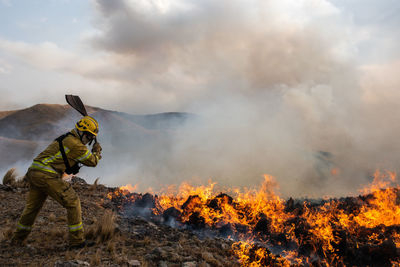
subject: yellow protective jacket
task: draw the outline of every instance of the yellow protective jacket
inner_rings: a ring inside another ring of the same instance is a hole
[[[30,169],[38,170],[43,172],[52,177],[60,177],[65,172],[66,168],[60,149],[58,141],[55,140],[42,152],[34,159]],[[83,144],[78,135],[75,129],[71,130],[72,135],[68,135],[62,141],[67,158],[70,166],[72,166],[76,163],[81,163],[86,166],[95,167],[100,159],[96,153],[92,153],[88,150],[87,146]]]

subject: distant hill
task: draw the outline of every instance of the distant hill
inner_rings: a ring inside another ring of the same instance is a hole
[[[171,129],[175,128],[185,122],[189,118],[194,116],[193,114],[174,112],[160,113],[156,114],[142,115],[132,115],[130,114],[117,112],[120,116],[125,118],[142,126],[148,129]]]
[[[17,111],[0,111],[0,119],[1,119]]]
[[[39,142],[23,140],[12,139],[0,136],[0,152],[1,150],[0,159],[1,159],[0,164],[0,169],[9,167],[19,161],[23,161],[24,159],[31,158],[35,155],[35,151],[37,150],[40,145],[44,145],[43,143]]]
[[[71,130],[76,122],[82,116],[68,105],[46,104],[38,104],[31,107],[19,110],[9,111],[0,111],[0,151],[2,151],[0,158],[0,169],[11,167],[12,164],[20,160],[31,160],[36,149],[43,149],[43,144],[47,144],[52,140],[64,133]],[[87,110],[89,114],[97,119],[100,125],[100,139],[103,145],[108,146],[110,151],[137,151],[144,147],[144,144],[157,140],[179,128],[186,120],[194,117],[194,114],[182,113],[165,113],[146,115],[136,115],[87,106]]]
[[[74,110],[68,105],[46,104],[37,104],[37,105],[24,109],[13,111],[4,111],[0,112],[0,136],[22,140],[48,140],[54,138],[54,132],[58,132],[62,133],[73,127],[73,123],[81,117],[78,112]],[[184,113],[164,113],[148,115],[135,115],[92,107],[87,107],[88,113],[100,121],[101,129],[106,131],[110,130],[115,131],[119,129],[129,130],[134,135],[141,134],[151,134],[153,130],[162,130],[173,129],[190,117],[195,115]]]
[[[0,120],[0,136],[22,140],[29,140],[33,141],[42,140],[47,140],[53,138],[53,133],[55,129],[59,127],[59,122],[63,119],[72,118],[71,108],[61,105],[39,104],[28,108],[15,111],[4,117]]]

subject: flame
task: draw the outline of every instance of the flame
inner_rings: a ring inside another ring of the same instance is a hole
[[[394,233],[393,236],[393,240],[395,243],[397,248],[399,249],[400,247],[400,234],[398,233]]]
[[[230,227],[235,238],[241,240],[232,244],[232,249],[242,266],[272,266],[313,265],[310,258],[319,258],[320,265],[344,265],[340,249],[346,239],[354,240],[359,238],[372,244],[380,244],[387,239],[380,227],[387,227],[400,225],[400,189],[396,181],[396,173],[387,171],[383,172],[377,170],[374,174],[372,183],[360,191],[366,196],[352,199],[357,202],[348,204],[355,210],[346,210],[343,206],[341,201],[325,199],[323,205],[313,205],[307,202],[293,206],[291,210],[287,210],[289,200],[285,200],[279,197],[278,190],[278,185],[274,177],[264,174],[264,181],[259,189],[235,188],[229,190],[230,195],[218,193],[215,182],[209,181],[207,185],[195,187],[183,182],[177,190],[175,186],[169,186],[158,195],[153,213],[159,215],[171,207],[180,212],[179,221],[183,223],[200,222],[212,228]],[[127,185],[108,195],[110,199],[127,196],[134,202],[136,196],[128,195],[135,190],[136,186]],[[390,236],[396,247],[400,249],[400,232],[393,230]],[[279,251],[278,256],[270,251],[270,246]],[[308,254],[300,253],[300,248],[306,250]],[[356,250],[359,242],[355,242]]]
[[[281,257],[277,257],[272,255],[266,248],[256,246],[250,242],[238,241],[240,242],[235,242],[232,246],[234,252],[242,266],[256,267],[257,266],[280,266],[289,267],[291,262]]]
[[[137,184],[133,186],[131,184],[127,184],[127,185],[119,187],[118,189],[113,192],[111,192],[107,194],[107,198],[112,199],[118,196],[127,195],[127,194],[135,192],[138,186]]]
[[[361,226],[372,228],[382,224],[386,226],[396,225],[400,224],[400,207],[398,201],[399,196],[396,184],[394,188],[388,189],[382,189],[393,185],[396,181],[396,173],[392,172],[381,173],[378,169],[374,174],[374,179],[371,185],[362,190],[363,193],[372,193],[372,197],[367,201],[367,205],[362,206],[360,214],[353,219]]]
[[[123,191],[127,190],[128,192],[132,193],[136,191],[137,189],[137,185],[138,187],[137,183],[135,186],[130,185],[132,184],[128,184],[126,185],[119,188],[119,189]]]
[[[335,176],[339,175],[340,171],[338,168],[333,168],[331,169],[331,173],[334,177]]]

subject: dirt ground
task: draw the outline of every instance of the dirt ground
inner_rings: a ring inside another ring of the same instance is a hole
[[[96,242],[95,246],[74,250],[68,250],[68,231],[66,219],[66,210],[52,199],[48,198],[37,218],[32,231],[24,246],[12,246],[9,241],[24,207],[28,188],[19,186],[0,185],[0,266],[89,266],[142,266],[240,266],[231,249],[232,242],[221,238],[200,238],[189,230],[180,230],[149,220],[139,217],[124,217],[103,202],[108,193],[115,189],[96,184],[90,185],[80,178],[72,180],[73,187],[80,197],[81,201],[84,227],[87,238]]]

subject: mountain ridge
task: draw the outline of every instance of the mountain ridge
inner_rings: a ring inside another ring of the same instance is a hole
[[[82,116],[76,111],[68,105],[52,104],[37,104],[30,107],[11,111],[0,111],[0,150],[7,153],[0,153],[0,170],[4,170],[14,166],[12,165],[18,162],[30,161],[38,149],[44,149],[46,145],[60,135],[73,129],[75,124]],[[170,137],[189,119],[195,118],[194,114],[174,112],[139,115],[135,115],[117,111],[108,110],[96,107],[86,106],[89,115],[93,116],[99,122],[100,128],[99,140],[107,153],[114,158],[119,156],[122,158],[132,157],[132,150],[139,158],[141,153],[146,153],[149,145],[157,146]]]
[[[39,140],[53,138],[53,135],[46,133],[51,132],[59,126],[61,120],[74,122],[81,117],[78,112],[72,109],[69,105],[51,104],[37,104],[30,107],[22,109],[10,111],[0,111],[0,136],[13,139],[26,140]],[[156,130],[169,129],[183,122],[190,117],[194,116],[194,114],[179,112],[171,112],[151,114],[136,115],[118,111],[108,110],[96,107],[86,106],[89,115],[95,116],[99,114],[99,120],[109,117],[119,120],[119,123],[127,123],[128,119],[130,125],[137,130],[147,132],[146,130]],[[73,128],[72,124],[69,128]]]

